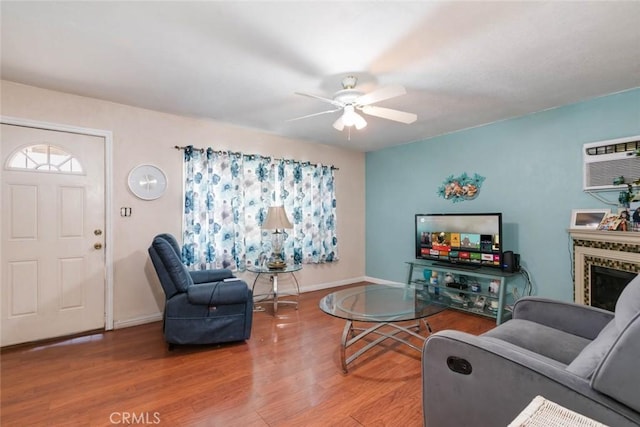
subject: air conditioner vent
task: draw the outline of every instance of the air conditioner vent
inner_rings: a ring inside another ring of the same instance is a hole
[[[640,158],[634,156],[613,160],[589,163],[586,165],[587,169],[587,178],[590,186],[611,186],[614,179],[623,176],[626,182],[631,183],[632,181],[640,178]]]
[[[640,180],[640,156],[636,155],[640,147],[640,136],[584,144],[583,151],[583,190],[590,191],[624,189],[627,184],[637,185]],[[625,184],[619,185],[613,183],[619,181],[621,176]]]
[[[586,155],[591,156],[603,155],[607,154],[618,153],[630,153],[627,155],[634,155],[635,151],[640,149],[640,140],[632,141],[614,144],[593,146],[588,147],[585,151]]]

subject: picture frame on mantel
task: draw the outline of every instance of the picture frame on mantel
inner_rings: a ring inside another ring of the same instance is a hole
[[[571,217],[570,229],[589,229],[596,230],[604,218],[611,213],[610,209],[603,208],[601,209],[573,209]]]
[[[602,221],[599,225],[597,229],[603,231],[626,231],[626,229],[619,230],[623,225],[626,226],[626,222],[624,222],[620,214],[614,213],[610,213],[604,217]]]
[[[629,231],[640,232],[640,201],[634,202],[632,201],[630,205],[629,211],[631,216],[631,230]]]

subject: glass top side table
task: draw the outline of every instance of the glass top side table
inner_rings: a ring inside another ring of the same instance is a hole
[[[269,279],[271,284],[271,290],[265,299],[259,302],[272,300],[273,306],[273,313],[276,314],[278,309],[278,304],[286,304],[295,305],[296,310],[298,307],[298,301],[300,292],[298,282],[294,272],[300,271],[302,268],[302,264],[288,264],[285,268],[279,269],[270,269],[266,267],[254,266],[247,267],[247,270],[256,274],[252,287],[252,293],[254,292],[256,283],[261,275],[264,274],[269,275]],[[283,274],[290,274],[295,284],[295,294],[279,294],[278,283],[278,276]],[[296,301],[278,299],[282,296],[296,296]],[[256,306],[256,311],[264,311],[264,308],[260,306]]]

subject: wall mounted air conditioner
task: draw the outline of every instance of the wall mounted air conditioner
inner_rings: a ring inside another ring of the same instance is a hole
[[[636,136],[583,144],[583,191],[622,190],[627,189],[627,184],[640,185],[640,157],[636,154],[640,148],[640,135]],[[620,177],[624,177],[624,184],[618,185],[614,184]]]

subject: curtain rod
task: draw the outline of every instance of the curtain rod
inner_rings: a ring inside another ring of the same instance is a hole
[[[173,147],[178,150],[184,150],[190,148],[194,151],[198,151],[203,154],[205,151],[210,150],[214,153],[221,154],[227,154],[241,156],[246,154],[239,152],[233,152],[229,150],[214,150],[210,148],[210,147],[206,149],[202,148],[196,148],[192,146],[179,146],[177,145]],[[300,163],[300,164],[316,166],[318,165],[317,163],[305,162],[289,159],[275,158],[272,160],[280,161],[284,161],[288,163]],[[263,156],[258,154],[247,154],[247,156],[259,156],[267,158],[272,158],[268,156]],[[339,170],[339,168],[331,165],[331,170]]]
[[[206,152],[204,148],[196,148],[192,146],[179,146],[177,145],[173,147],[178,150],[184,150],[190,147],[192,150],[201,152],[202,153]]]

